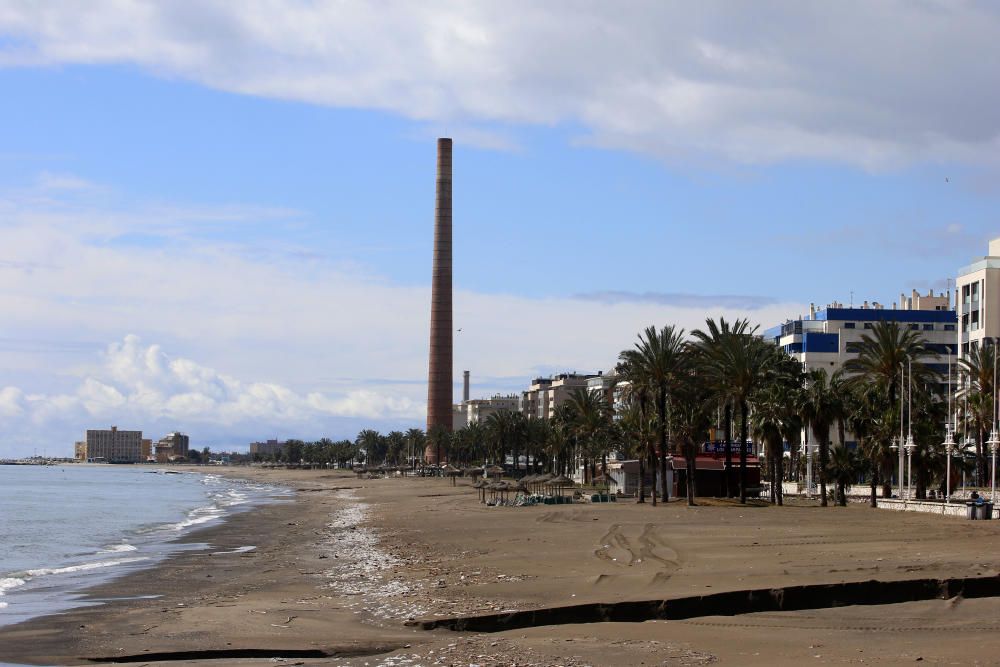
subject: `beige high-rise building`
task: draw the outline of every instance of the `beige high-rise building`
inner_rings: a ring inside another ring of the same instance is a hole
[[[985,340],[994,340],[1000,336],[1000,237],[989,242],[988,255],[980,258],[960,269],[956,282],[957,303],[956,308],[959,326],[959,359],[966,357],[971,350],[983,345]]]
[[[98,461],[112,463],[134,463],[143,461],[142,452],[142,431],[121,431],[115,425],[108,430],[86,430],[86,456],[88,461]]]
[[[85,462],[87,459],[87,445],[86,441],[77,441],[74,445],[74,457],[76,461],[81,462]]]
[[[525,392],[522,392],[520,403],[521,412],[527,416],[531,416],[543,419],[549,419],[553,417],[557,408],[568,400],[575,390],[587,390],[589,380],[596,376],[591,374],[563,373],[550,378],[536,378]]]
[[[484,422],[490,415],[501,411],[518,412],[521,399],[517,394],[503,395],[497,394],[492,397],[485,399],[473,399],[466,402],[466,407],[467,425]]]

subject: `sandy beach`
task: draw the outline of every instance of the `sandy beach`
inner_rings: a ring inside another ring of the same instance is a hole
[[[844,508],[744,506],[718,501],[690,509],[677,501],[655,508],[630,502],[508,508],[483,507],[465,479],[453,487],[448,479],[359,479],[347,472],[220,468],[211,472],[283,484],[298,491],[293,501],[258,507],[183,538],[208,547],[181,553],[153,569],[133,573],[86,592],[94,605],[0,629],[0,661],[48,665],[122,661],[140,664],[506,665],[899,664],[1000,664],[1000,624],[997,597],[934,599],[884,605],[828,606],[817,599],[816,608],[729,615],[729,610],[677,620],[580,623],[567,614],[559,624],[491,632],[423,628],[427,621],[598,603],[687,598],[731,591],[871,581],[996,577],[1000,523],[878,511],[860,505]]]

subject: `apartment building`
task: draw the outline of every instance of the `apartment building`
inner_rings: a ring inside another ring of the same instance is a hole
[[[119,430],[115,425],[108,430],[86,430],[86,457],[88,461],[98,461],[112,463],[135,463],[143,461],[142,454],[142,432]]]
[[[598,376],[599,374],[562,373],[551,378],[536,378],[526,391],[522,392],[520,403],[520,410],[527,416],[532,416],[542,419],[549,419],[553,417],[557,408],[568,400],[574,391],[580,389],[586,390],[590,379]]]
[[[497,394],[485,399],[469,399],[465,404],[466,425],[485,421],[490,415],[501,411],[518,412],[520,409],[521,397],[515,394],[504,395]]]
[[[275,456],[282,452],[285,447],[286,443],[275,439],[271,439],[263,442],[252,442],[249,446],[249,454],[253,457],[258,457],[263,458]]]
[[[800,361],[806,370],[823,369],[830,375],[841,369],[846,361],[857,356],[863,336],[879,321],[895,321],[913,331],[919,332],[926,342],[926,348],[939,356],[924,363],[946,376],[949,364],[955,369],[958,357],[957,314],[950,306],[950,295],[919,294],[914,291],[910,297],[901,296],[900,304],[888,308],[877,302],[870,304],[866,301],[859,307],[848,307],[836,302],[819,311],[811,304],[809,317],[786,322],[765,331],[763,337],[781,347],[790,355]],[[835,431],[830,438],[838,445]],[[847,434],[847,444],[851,443],[851,435]]]
[[[976,260],[959,270],[956,282],[956,314],[960,324],[959,357],[963,358],[969,354],[970,350],[980,347],[987,341],[993,341],[1000,337],[1000,237],[989,242],[987,255]]]

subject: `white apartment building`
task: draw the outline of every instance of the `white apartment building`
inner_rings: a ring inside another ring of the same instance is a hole
[[[960,328],[960,340],[959,357],[964,358],[971,350],[983,345],[985,340],[991,340],[1000,337],[1000,239],[995,239],[989,242],[987,255],[960,269],[956,282],[956,312]]]

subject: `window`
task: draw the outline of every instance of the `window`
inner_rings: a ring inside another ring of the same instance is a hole
[[[926,331],[933,331],[934,329],[934,325],[932,324],[924,324],[923,326],[923,330]]]
[[[919,330],[919,325],[914,323],[910,323],[912,324],[909,324],[909,329],[912,330]]]
[[[855,329],[856,327],[856,323],[852,322],[845,322],[844,324],[844,328],[847,329]]]
[[[872,323],[868,322],[863,323],[863,327],[865,330],[869,330],[872,329]]]
[[[945,324],[944,327],[944,331],[956,331],[956,325],[954,324]]]

